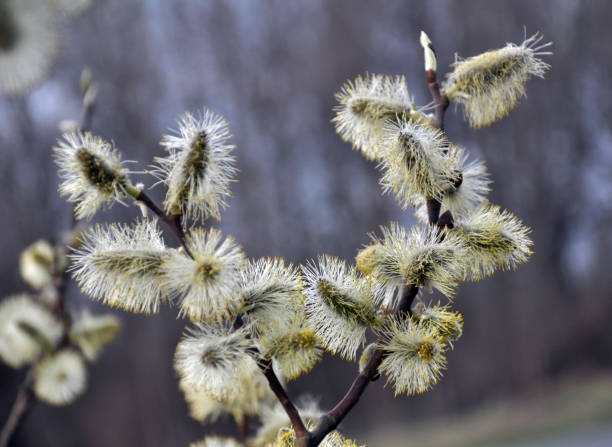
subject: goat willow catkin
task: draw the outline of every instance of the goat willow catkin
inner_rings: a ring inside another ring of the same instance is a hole
[[[229,186],[237,170],[234,166],[235,160],[231,153],[235,146],[227,142],[231,136],[226,119],[205,108],[204,110],[195,115],[187,112],[178,119],[179,128],[175,135],[165,135],[160,143],[170,154],[166,157],[156,157],[157,169],[154,174],[167,185],[168,189],[164,203],[165,210],[169,213],[177,215],[183,214],[190,219],[203,219],[210,216],[219,219],[221,210],[227,206],[226,200],[231,196]]]
[[[87,372],[82,357],[77,353],[67,349],[63,349],[56,353],[47,357],[40,363],[36,367],[34,377],[33,391],[39,399],[44,401],[51,405],[60,406],[66,405],[72,402],[85,391],[87,378]]]
[[[286,322],[280,322],[267,327],[262,333],[259,339],[262,347],[262,357],[276,360],[277,368],[287,380],[293,380],[310,371],[321,358],[323,350],[316,332],[300,317]]]
[[[177,347],[175,357],[175,368],[180,376],[197,388],[204,387],[209,394],[215,398],[221,400],[226,399],[228,394],[237,392],[232,386],[233,380],[236,376],[236,371],[242,362],[248,359],[247,353],[250,343],[244,331],[231,332],[226,327],[208,327],[200,324],[188,330],[183,339]]]
[[[134,195],[134,188],[129,181],[128,174],[129,170],[123,167],[120,154],[112,145],[88,132],[83,133],[77,130],[72,132],[65,133],[57,146],[53,148],[56,163],[59,167],[59,175],[63,180],[59,187],[60,195],[67,196],[68,202],[76,202],[75,213],[78,219],[89,218],[93,216],[103,204],[124,199],[130,194]]]
[[[539,44],[543,36],[535,34],[518,45],[510,43],[503,48],[487,52],[465,59],[457,59],[454,65],[454,70],[449,75],[444,87],[449,97],[464,105],[464,113],[472,127],[479,127],[486,126],[506,116],[515,106],[521,97],[525,96],[525,89],[524,85],[531,76],[542,77],[551,66],[538,57],[552,53],[542,50],[548,47],[552,43]]]
[[[240,271],[240,287],[241,307],[240,311],[244,319],[252,323],[257,327],[264,329],[272,325],[291,324],[297,314],[303,313],[303,297],[298,269],[291,264],[286,264],[284,260],[277,258],[264,258],[248,261]]]
[[[385,193],[392,193],[404,209],[412,204],[413,196],[417,194],[430,198],[440,198],[445,191],[452,188],[459,175],[457,160],[448,153],[448,142],[443,132],[428,125],[403,120],[398,122],[388,122],[385,127],[381,150],[384,155],[380,163],[384,173],[380,181]]]
[[[193,257],[174,251],[165,260],[162,267],[164,285],[178,297],[181,316],[185,316],[193,320],[221,321],[229,318],[235,311],[239,305],[239,296],[236,292],[239,277],[238,272],[244,260],[243,252],[230,235],[226,238],[217,230],[213,229],[205,230],[197,228],[190,231],[186,238],[186,244]]]
[[[109,305],[138,313],[157,313],[162,301],[167,298],[167,292],[161,280],[163,262],[169,253],[166,249],[160,231],[155,222],[144,219],[132,226],[119,224],[115,224],[105,227],[97,225],[83,236],[83,246],[72,254],[74,276],[84,293]]]
[[[51,283],[52,279],[52,270],[56,255],[53,248],[47,241],[39,240],[27,247],[21,254],[19,260],[19,264],[20,272],[24,280],[35,290],[40,290]]]
[[[120,328],[119,320],[113,315],[93,315],[88,311],[83,311],[73,322],[70,329],[69,336],[70,341],[79,347],[86,359],[92,361],[97,358],[102,348],[113,340],[117,334]]]
[[[499,206],[485,205],[478,209],[466,219],[460,222],[456,229],[449,232],[462,241],[467,250],[468,254],[464,264],[464,273],[465,279],[478,280],[491,275],[499,268],[504,270],[515,269],[517,265],[526,262],[532,254],[530,247],[533,243],[528,236],[530,229],[523,225],[519,219],[507,210],[502,211]]]
[[[5,363],[14,368],[19,368],[32,361],[44,350],[52,351],[58,343],[62,334],[61,323],[50,311],[27,294],[21,294],[7,298],[0,303],[0,357]]]
[[[462,261],[466,251],[460,240],[452,236],[442,239],[435,228],[429,226],[421,227],[414,227],[408,231],[397,223],[392,223],[390,227],[381,227],[382,238],[372,235],[372,245],[365,247],[357,256],[357,266],[364,272],[374,277],[385,286],[386,293],[383,303],[384,307],[393,308],[397,303],[397,291],[408,284],[428,289],[435,288],[449,297],[454,296],[454,289],[461,277],[462,269]]]
[[[448,211],[452,214],[454,220],[459,220],[467,218],[471,213],[485,202],[490,191],[490,186],[491,181],[485,165],[483,161],[473,160],[468,163],[468,153],[462,148],[454,146],[449,147],[449,155],[457,160],[456,164],[457,168],[457,174],[451,186],[445,190],[441,200],[441,213]],[[427,198],[422,195],[416,195],[411,199],[415,208],[415,216],[423,223],[427,223],[429,219],[427,207]]]
[[[417,325],[412,320],[392,320],[381,332],[383,338],[379,347],[384,350],[386,355],[381,364],[380,371],[387,375],[389,381],[393,383],[395,394],[405,393],[409,395],[423,393],[437,383],[442,374],[442,370],[446,367],[445,346],[435,331],[424,326]]]
[[[395,120],[401,117],[415,118],[420,116],[413,108],[413,100],[410,96],[403,76],[391,77],[379,75],[369,75],[364,77],[357,77],[355,81],[348,81],[336,95],[339,105],[335,108],[336,116],[332,121],[336,124],[336,129],[342,139],[353,144],[356,149],[360,150],[365,157],[371,160],[378,160],[380,155],[379,140],[387,120]]]
[[[359,276],[353,267],[348,267],[345,262],[330,256],[320,256],[315,264],[312,260],[303,270],[305,277],[306,313],[308,323],[314,328],[324,347],[333,354],[337,353],[348,359],[354,359],[358,348],[365,342],[365,333],[367,329],[378,325],[380,321],[375,304],[377,297],[378,291],[372,287],[372,283]]]

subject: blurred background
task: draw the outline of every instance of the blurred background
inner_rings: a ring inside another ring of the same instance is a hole
[[[63,50],[48,79],[24,98],[0,99],[0,189],[1,297],[24,290],[17,263],[20,251],[37,238],[53,239],[70,225],[70,206],[57,195],[58,177],[50,152],[60,134],[57,123],[64,119],[78,120],[81,112],[78,82],[83,66],[91,67],[99,92],[91,130],[116,144],[126,159],[139,160],[141,170],[162,152],[158,141],[182,112],[207,106],[229,119],[240,172],[228,210],[217,225],[240,242],[249,256],[281,256],[297,264],[324,252],[352,260],[371,232],[395,219],[409,227],[414,221],[411,211],[402,212],[390,196],[381,196],[377,168],[333,133],[334,95],[345,81],[367,73],[404,74],[418,105],[430,102],[418,33],[425,29],[437,49],[439,73],[445,74],[456,53],[465,57],[523,39],[523,26],[529,34],[538,31],[554,43],[547,79],[528,82],[527,96],[505,120],[478,131],[469,128],[452,105],[447,114],[448,137],[487,163],[493,182],[491,201],[511,210],[532,228],[536,255],[516,272],[500,273],[480,283],[462,284],[453,305],[464,314],[465,334],[448,356],[448,368],[441,383],[420,397],[395,397],[383,380],[374,383],[342,425],[343,433],[371,446],[612,446],[612,277],[608,263],[612,242],[612,168],[611,3],[606,1],[410,1],[324,0],[144,1],[100,0],[78,18],[61,23]],[[185,325],[174,309],[165,309],[157,316],[139,316],[113,310],[123,321],[122,332],[91,369],[89,390],[74,405],[58,409],[37,403],[17,436],[15,445],[72,446],[183,446],[210,433],[232,433],[231,422],[205,427],[190,419],[172,367],[173,352]],[[356,365],[327,357],[308,375],[288,385],[291,396],[312,395],[327,409],[343,395],[355,373]],[[0,420],[4,421],[24,373],[0,364]],[[140,214],[138,208],[118,205],[97,215],[94,221],[129,221]],[[72,284],[69,301],[72,307],[107,310],[85,297]],[[150,193],[161,201],[164,191],[159,186]],[[148,186],[155,182],[148,176],[134,176]]]

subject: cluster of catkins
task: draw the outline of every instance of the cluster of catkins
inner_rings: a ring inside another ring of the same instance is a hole
[[[193,418],[210,421],[223,413],[258,416],[264,424],[251,443],[255,446],[292,446],[296,438],[257,365],[271,365],[281,380],[290,381],[311,370],[325,351],[354,361],[370,330],[377,337],[374,346],[364,350],[363,361],[374,348],[385,352],[379,371],[385,374],[397,394],[423,393],[437,383],[446,364],[445,352],[462,335],[462,316],[447,306],[432,305],[424,293],[437,289],[451,300],[458,282],[483,279],[498,269],[509,269],[526,261],[531,254],[527,228],[509,212],[487,202],[490,183],[483,162],[468,162],[466,150],[451,143],[443,132],[431,126],[432,117],[414,105],[403,79],[371,75],[348,82],[337,96],[339,103],[334,121],[339,134],[381,167],[383,191],[393,193],[402,207],[414,206],[422,225],[407,230],[395,222],[384,228],[356,256],[356,267],[326,254],[297,267],[278,259],[248,259],[237,243],[216,229],[197,226],[206,217],[218,218],[226,203],[235,172],[227,121],[207,109],[197,114],[185,113],[178,121],[179,130],[161,140],[167,155],[157,158],[151,173],[168,188],[162,210],[146,201],[142,186],[132,184],[115,146],[91,134],[74,131],[66,134],[54,149],[62,181],[59,192],[76,204],[77,218],[88,218],[106,204],[131,198],[152,208],[166,222],[182,222],[183,247],[176,249],[165,244],[156,219],[143,218],[130,225],[98,225],[85,234],[81,247],[71,256],[74,276],[87,296],[132,312],[155,313],[164,302],[176,306],[180,314],[193,322],[175,351],[175,367]],[[524,93],[524,82],[532,75],[541,76],[548,66],[539,59],[536,36],[517,46],[512,44],[456,63],[443,88],[448,98],[465,105],[465,112],[472,126],[482,126],[503,117]],[[395,312],[401,292],[408,285],[419,289],[417,304],[408,312]],[[448,222],[442,227],[428,223],[427,203],[439,202]],[[334,430],[320,445],[330,446],[356,445]],[[235,441],[209,437],[193,446],[233,446]],[[315,425],[318,411],[313,408],[303,410],[307,425]]]
[[[22,277],[31,288],[30,292],[7,297],[0,304],[0,359],[12,368],[20,368],[32,364],[31,379],[31,388],[37,398],[51,405],[61,406],[71,403],[85,391],[87,379],[85,360],[94,362],[103,347],[113,339],[119,330],[119,322],[114,315],[93,315],[85,310],[70,316],[63,304],[64,275],[67,264],[64,246],[54,246],[44,240],[39,240],[24,250],[20,257],[19,266]]]

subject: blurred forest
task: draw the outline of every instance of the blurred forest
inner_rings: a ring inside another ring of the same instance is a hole
[[[371,232],[395,219],[408,226],[414,221],[411,209],[403,213],[390,196],[381,196],[377,168],[333,133],[334,95],[345,81],[364,73],[404,74],[418,105],[431,101],[424,76],[419,31],[426,30],[437,49],[439,74],[445,74],[456,53],[465,57],[523,39],[524,26],[528,34],[538,31],[554,43],[547,79],[527,83],[528,97],[504,120],[481,130],[470,129],[452,105],[447,114],[448,137],[486,162],[494,183],[491,201],[511,210],[533,229],[535,256],[515,273],[501,273],[479,283],[461,285],[454,306],[464,314],[465,334],[448,357],[448,369],[441,383],[423,396],[395,399],[382,380],[373,384],[342,426],[345,434],[367,443],[367,433],[384,431],[383,421],[394,426],[464,411],[491,400],[527,393],[568,375],[610,370],[612,366],[612,278],[607,260],[612,247],[612,236],[607,227],[612,223],[612,60],[610,56],[612,3],[602,0],[411,1],[325,0],[142,1],[99,0],[91,10],[64,26],[63,52],[50,78],[26,97],[0,100],[0,163],[2,268],[1,297],[24,290],[17,263],[19,252],[37,238],[54,238],[70,225],[70,206],[57,194],[58,176],[50,152],[60,134],[58,121],[80,118],[79,74],[84,66],[90,66],[99,89],[92,131],[116,143],[124,158],[139,161],[132,169],[143,169],[162,151],[158,141],[182,112],[207,106],[228,118],[237,148],[239,182],[232,186],[234,196],[218,227],[238,240],[250,257],[281,256],[297,264],[324,252],[352,260]],[[156,316],[138,316],[115,310],[123,322],[122,332],[90,371],[88,392],[72,406],[58,409],[36,404],[14,445],[83,446],[182,446],[211,431],[189,418],[172,366],[173,352],[185,325],[172,308]],[[289,385],[290,395],[311,394],[326,409],[344,394],[357,366],[327,357],[310,374]],[[5,419],[23,373],[0,365],[0,421]],[[109,211],[97,214],[95,221],[131,220],[141,211],[116,205]],[[81,295],[73,284],[69,303],[76,307],[102,307]],[[216,428],[222,433],[234,429],[229,422]],[[161,200],[164,188],[158,187],[150,194]],[[134,176],[147,185],[154,183],[152,177]],[[165,240],[176,243],[170,231]]]

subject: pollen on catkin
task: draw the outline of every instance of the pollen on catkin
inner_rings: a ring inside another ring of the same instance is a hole
[[[497,206],[488,204],[481,207],[464,220],[459,222],[448,234],[452,234],[462,241],[467,250],[468,254],[464,263],[464,280],[478,280],[491,275],[498,269],[507,270],[516,268],[520,264],[527,262],[532,253],[530,248],[533,243],[528,235],[531,230],[523,224],[517,217],[507,210],[502,210]]]
[[[454,289],[462,273],[462,259],[465,255],[465,249],[461,241],[454,237],[441,238],[436,228],[431,226],[414,227],[407,231],[404,227],[394,222],[388,227],[381,227],[382,238],[370,234],[372,245],[377,247],[376,256],[369,260],[371,264],[371,275],[383,284],[386,290],[383,306],[387,308],[395,308],[398,296],[397,291],[408,284],[427,289],[435,288],[450,298],[454,296]]]
[[[227,319],[233,315],[240,305],[240,297],[238,289],[239,271],[245,259],[242,251],[231,236],[224,237],[220,231],[213,228],[207,230],[200,228],[194,228],[186,235],[186,244],[193,258],[183,253],[175,251],[168,256],[162,266],[164,285],[178,297],[180,311],[180,315],[195,321],[203,320],[210,321],[219,321]]]
[[[334,354],[338,353],[343,357],[351,360],[355,358],[357,348],[365,342],[365,333],[367,328],[377,326],[380,321],[375,304],[379,298],[380,291],[369,281],[365,277],[360,277],[353,267],[348,267],[345,262],[331,256],[325,255],[318,257],[317,263],[310,261],[306,266],[302,266],[305,283],[304,287],[307,323],[313,328],[325,349]]]
[[[553,43],[540,44],[542,37],[536,33],[519,45],[509,43],[503,48],[486,52],[466,59],[456,58],[453,71],[449,74],[444,86],[447,96],[464,105],[464,113],[471,127],[480,127],[489,125],[507,115],[525,94],[525,84],[532,75],[542,78],[550,66],[538,57],[551,54],[547,51],[541,51]]]
[[[87,132],[83,133],[79,130],[63,134],[63,140],[58,140],[58,145],[53,148],[55,161],[59,168],[59,176],[62,180],[59,189],[60,195],[67,196],[67,201],[78,203],[75,207],[75,214],[77,219],[90,218],[98,211],[103,204],[111,204],[115,201],[120,201],[128,196],[128,191],[132,191],[132,187],[128,177],[129,170],[122,166],[120,153],[109,143]]]
[[[387,122],[384,129],[384,138],[381,148],[380,167],[384,172],[380,182],[384,193],[392,193],[403,209],[413,204],[412,199],[414,195],[421,195],[430,198],[441,198],[444,192],[452,188],[459,175],[457,159],[449,154],[448,148],[449,144],[443,132],[426,124],[418,124],[410,121],[402,120],[398,122]]]
[[[337,430],[333,430],[325,436],[319,445],[321,447],[365,447],[365,445],[358,446],[355,441],[348,439]],[[295,447],[296,443],[296,436],[293,428],[281,428],[278,433],[275,442],[267,445],[266,447]]]
[[[81,356],[75,352],[68,349],[64,349],[44,359],[41,363],[37,365],[34,374],[33,390],[37,398],[51,405],[60,406],[66,405],[71,403],[85,391],[87,379],[87,373],[84,362]]]
[[[236,172],[235,159],[231,153],[235,146],[227,142],[231,136],[227,121],[206,108],[195,115],[189,112],[184,113],[178,120],[179,128],[175,135],[165,135],[160,143],[169,153],[167,157],[156,157],[157,166],[153,173],[161,181],[167,185],[168,189],[164,203],[165,212],[177,215],[183,214],[190,219],[198,220],[210,217],[220,219],[220,211],[227,206],[226,200],[231,196],[230,185]]]
[[[161,232],[154,221],[143,219],[131,226],[124,224],[113,224],[105,226],[97,225],[84,234],[82,246],[71,255],[73,275],[83,293],[110,306],[138,313],[157,313],[162,302],[168,297],[160,280],[162,263],[168,254],[161,236]]]
[[[337,116],[331,121],[335,123],[337,132],[343,140],[352,143],[354,148],[360,150],[363,155],[370,160],[377,160],[379,156],[382,132],[386,120],[396,120],[403,116],[409,118],[420,119],[421,115],[415,110],[413,100],[410,96],[403,76],[391,77],[379,75],[368,75],[364,77],[359,76],[354,81],[348,81],[335,96],[339,103],[334,109]]]
[[[61,35],[58,17],[50,2],[31,0],[2,0],[0,4],[0,96],[16,96],[23,95],[43,81],[48,75],[59,53],[61,42]]]
[[[262,330],[258,339],[261,345],[262,357],[275,360],[277,368],[284,378],[288,380],[294,380],[303,374],[308,373],[320,359],[323,353],[319,340],[315,332],[303,319],[298,317],[288,321],[283,321],[271,325]]]
[[[251,345],[245,330],[240,330],[232,332],[227,328],[222,326],[207,326],[197,323],[196,326],[188,329],[176,349],[174,363],[175,369],[180,377],[198,390],[203,388],[214,398],[221,401],[227,400],[228,396],[239,391],[234,385],[239,378],[238,373],[241,363],[248,359],[247,351]]]
[[[8,365],[14,368],[19,368],[31,362],[44,350],[53,350],[61,338],[63,330],[61,323],[44,307],[25,294],[21,294],[5,298],[0,304],[0,358]]]
[[[103,347],[112,341],[120,330],[120,324],[118,319],[112,314],[100,315],[92,315],[89,311],[85,310],[74,319],[70,329],[69,340],[80,348],[85,358],[90,361],[96,360]]]
[[[453,311],[447,306],[434,305],[428,307],[423,305],[417,306],[412,315],[413,320],[417,325],[435,333],[439,337],[442,342],[446,343],[451,347],[453,347],[454,342],[458,340],[463,333],[463,317],[459,312]]]
[[[381,341],[378,347],[386,352],[379,370],[387,376],[389,382],[393,383],[395,395],[403,393],[410,395],[419,394],[428,390],[438,382],[446,365],[446,359],[444,354],[445,348],[441,340],[433,330],[417,324],[410,319],[391,319],[381,332]]]
[[[300,289],[300,279],[298,270],[291,264],[285,264],[284,260],[277,258],[263,258],[248,261],[240,271],[240,296],[242,301],[240,312],[244,320],[251,322],[257,327],[262,328],[273,326],[278,326],[284,322],[288,324],[292,324],[296,314],[303,313],[303,296]]]

